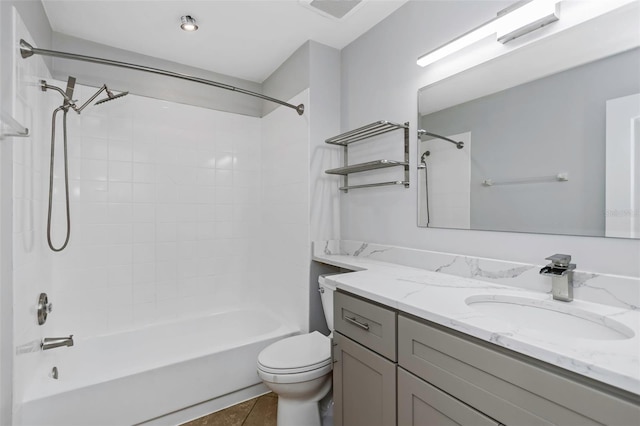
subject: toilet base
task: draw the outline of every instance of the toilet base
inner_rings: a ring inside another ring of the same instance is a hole
[[[321,420],[319,402],[331,389],[332,381],[331,372],[315,379],[305,382],[292,384],[281,384],[269,382],[264,382],[272,391],[278,395],[277,422],[277,426],[321,426]]]
[[[277,426],[321,426],[321,420],[318,401],[303,402],[295,400],[287,400],[284,398],[278,398],[277,419]]]

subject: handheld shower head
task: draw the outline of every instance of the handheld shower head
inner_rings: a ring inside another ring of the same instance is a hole
[[[103,103],[117,99],[125,96],[129,93],[128,91],[119,93],[119,94],[114,95],[109,89],[106,89],[107,94],[107,98],[98,101],[93,105],[99,105]]]

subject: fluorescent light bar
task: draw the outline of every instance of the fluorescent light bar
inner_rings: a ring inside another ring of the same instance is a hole
[[[420,57],[417,61],[417,65],[424,67],[431,64],[464,48],[496,32],[496,27],[492,24],[496,23],[496,19],[463,35],[444,45],[439,48]]]
[[[558,20],[557,4],[559,0],[537,0],[528,3],[504,15],[496,21],[497,25],[497,38],[499,42],[504,43],[514,39]]]
[[[561,0],[530,0],[521,5],[523,2],[518,3],[513,7],[508,8],[498,13],[498,17],[444,45],[418,58],[417,65],[424,67],[463,49],[493,34],[497,35],[498,41],[505,43],[527,33],[550,23],[558,20],[556,4]]]

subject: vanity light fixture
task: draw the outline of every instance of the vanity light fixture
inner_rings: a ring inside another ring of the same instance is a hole
[[[198,28],[198,24],[197,26],[196,21],[192,16],[188,15],[186,15],[181,17],[181,29],[185,31],[196,31]]]
[[[498,42],[505,43],[558,20],[559,18],[558,4],[561,0],[523,0],[497,13],[497,17],[477,28],[472,30],[444,45],[418,58],[417,65],[424,67],[444,58],[495,33]]]

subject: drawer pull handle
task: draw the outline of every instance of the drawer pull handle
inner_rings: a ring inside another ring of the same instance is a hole
[[[343,318],[349,322],[363,329],[368,331],[369,329],[369,325],[366,323],[362,323],[356,320],[356,318],[351,318],[346,316]]]

